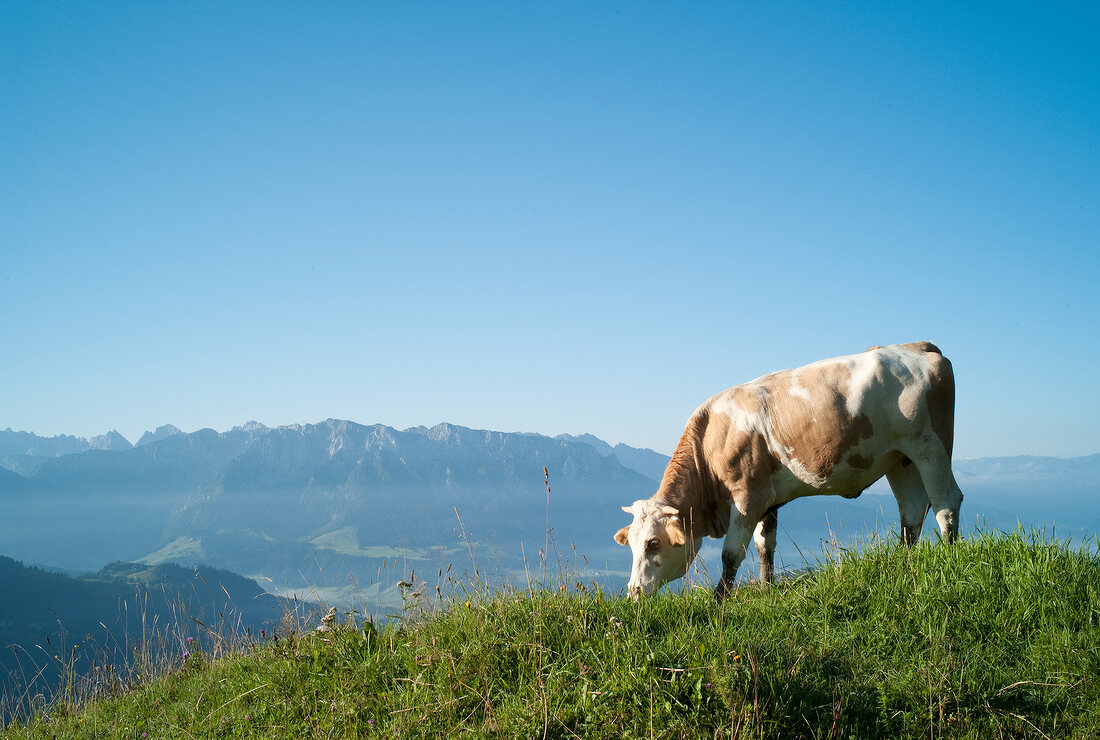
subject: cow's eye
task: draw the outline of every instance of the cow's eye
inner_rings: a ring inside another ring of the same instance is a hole
[[[660,547],[660,540],[657,538],[652,538],[646,542],[646,553],[655,553],[659,551]]]

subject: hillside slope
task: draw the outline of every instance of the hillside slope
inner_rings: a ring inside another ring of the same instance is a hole
[[[206,567],[194,569],[165,564],[158,567],[115,562],[94,573],[76,577],[31,568],[7,557],[0,557],[0,647],[0,692],[9,708],[37,694],[51,695],[63,680],[91,679],[90,672],[110,667],[121,677],[134,659],[130,649],[147,644],[148,639],[171,643],[175,653],[188,635],[201,637],[205,631],[198,624],[227,631],[277,626],[293,605],[264,592],[254,581],[226,571]]]
[[[418,619],[416,607],[388,625],[354,625],[242,647],[234,657],[214,661],[203,655],[184,660],[172,674],[86,708],[60,707],[51,718],[8,729],[11,737],[390,737],[780,737],[1012,737],[1092,738],[1100,735],[1100,576],[1093,554],[1034,537],[978,536],[950,547],[925,543],[913,549],[879,544],[861,554],[845,553],[815,571],[773,587],[741,587],[719,607],[707,589],[629,601],[575,583],[572,589],[481,594],[458,590],[442,611]]]

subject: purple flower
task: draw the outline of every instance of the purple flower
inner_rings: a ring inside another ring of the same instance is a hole
[[[189,645],[194,642],[194,637],[190,636],[189,635],[186,639],[187,644],[189,644]]]
[[[712,684],[710,682],[706,682],[708,683],[705,683],[704,688],[708,689],[708,690],[712,688]]]
[[[265,637],[265,631],[264,629],[260,629],[259,633],[262,639],[263,638]]]
[[[187,650],[183,651],[182,656],[185,660],[186,659],[190,656],[190,654]]]

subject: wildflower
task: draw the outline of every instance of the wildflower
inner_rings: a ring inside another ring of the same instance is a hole
[[[329,631],[333,629],[335,625],[337,609],[333,606],[326,615],[322,619],[322,624],[315,630],[322,632]]]
[[[189,645],[193,643],[194,641],[194,637],[189,635],[186,639],[187,644]]]
[[[246,722],[251,720],[251,718],[250,714],[246,714],[244,718]]]
[[[190,654],[189,651],[184,650],[182,653],[182,657],[185,659],[189,658]]]
[[[616,627],[622,627],[623,621],[613,616],[609,617],[609,623]]]
[[[261,637],[261,638],[265,638],[266,634],[264,629],[260,629],[259,633]]]
[[[704,684],[704,688],[708,690],[709,690],[713,687],[712,686],[711,682],[708,682]]]
[[[470,607],[471,603],[470,601],[466,601],[465,604],[465,605],[467,608]]]

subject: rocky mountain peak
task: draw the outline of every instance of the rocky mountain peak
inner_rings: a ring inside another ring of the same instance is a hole
[[[89,441],[91,449],[114,451],[128,450],[133,448],[132,444],[116,430],[111,430],[105,434],[93,437]]]
[[[139,447],[161,440],[174,435],[182,434],[181,430],[170,424],[166,424],[158,427],[152,432],[146,431],[134,446]]]

